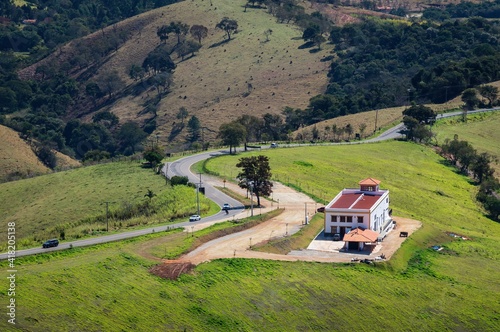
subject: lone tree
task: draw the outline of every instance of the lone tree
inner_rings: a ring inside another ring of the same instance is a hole
[[[238,28],[238,24],[236,20],[229,19],[228,17],[224,17],[215,27],[225,31],[227,35],[228,40],[232,39],[231,38],[231,33],[232,33],[236,32]]]
[[[499,94],[499,90],[497,87],[490,85],[483,85],[478,88],[479,93],[482,97],[487,99],[488,101],[488,107],[492,107],[495,102],[497,99]]]
[[[260,155],[258,156],[246,157],[240,158],[239,163],[235,165],[243,170],[236,176],[239,180],[239,186],[244,189],[248,189],[256,195],[257,199],[257,205],[260,206],[260,196],[269,196],[272,192],[272,188],[273,184],[270,180],[272,175],[270,171],[269,160],[267,156]]]
[[[208,33],[208,28],[202,25],[193,25],[190,29],[190,33],[194,38],[198,39],[199,44],[201,45],[201,41],[202,39],[207,37]]]
[[[236,147],[243,141],[247,134],[245,127],[241,123],[233,122],[232,123],[228,123],[220,125],[218,137],[222,139],[224,145],[229,145],[230,149],[230,153],[231,155],[233,146],[236,153]]]

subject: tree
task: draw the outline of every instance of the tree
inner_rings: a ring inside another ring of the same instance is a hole
[[[235,33],[236,32],[238,28],[238,24],[236,20],[229,19],[228,17],[224,17],[215,27],[225,31],[227,35],[228,40],[232,39],[231,38],[231,33]]]
[[[208,28],[202,25],[193,25],[190,29],[190,33],[193,37],[197,39],[200,45],[201,45],[201,41],[202,39],[207,37],[208,33]]]
[[[269,158],[266,156],[261,155],[257,156],[239,158],[239,163],[235,166],[243,169],[237,176],[239,186],[244,189],[248,189],[256,195],[257,199],[257,205],[260,206],[260,196],[269,196],[272,192],[272,188],[273,184],[270,180],[272,176],[269,163]]]
[[[490,85],[483,85],[478,88],[479,93],[482,97],[487,99],[488,101],[488,107],[492,107],[495,102],[498,98],[499,90],[497,87]]]
[[[135,64],[134,64],[130,67],[129,74],[130,78],[131,78],[135,81],[139,80],[140,78],[141,82],[144,77],[145,73],[144,68]]]
[[[359,123],[360,137],[361,138],[363,138],[365,130],[366,130],[367,126],[365,123],[361,123],[360,125]]]
[[[435,121],[436,117],[436,113],[429,107],[422,105],[413,105],[407,109],[406,109],[402,112],[403,116],[408,116],[413,118],[417,120],[419,124],[426,123],[431,123]]]
[[[188,122],[187,126],[189,135],[188,136],[188,141],[192,143],[198,141],[200,137],[200,135],[201,125],[199,120],[196,116],[192,116]]]
[[[161,72],[157,73],[149,79],[147,81],[157,89],[158,96],[161,100],[161,94],[162,92],[166,92],[171,85],[173,81],[172,74],[168,72]]]
[[[244,126],[240,123],[236,122],[229,123],[223,124],[219,127],[218,137],[221,138],[224,145],[229,145],[231,155],[232,151],[233,146],[236,153],[236,147],[241,144],[244,139],[246,135],[246,130]]]
[[[165,43],[168,38],[169,31],[168,33],[169,28],[167,25],[163,25],[157,29],[157,35],[160,39],[161,42]]]
[[[178,112],[176,116],[176,118],[181,120],[181,124],[183,124],[185,119],[188,115],[189,114],[186,108],[184,107],[180,107]]]
[[[8,111],[10,112],[15,110],[17,105],[17,100],[15,92],[10,89],[11,88],[5,87],[0,87],[0,113],[3,112]]]
[[[344,128],[344,129],[348,136],[348,140],[350,140],[351,136],[353,133],[353,128],[351,124],[349,122]]]
[[[94,82],[89,82],[86,86],[86,94],[91,97],[94,107],[96,107],[97,101],[98,98],[102,96],[102,93],[100,88],[98,84]]]
[[[155,198],[156,194],[152,191],[153,190],[147,189],[147,193],[143,196],[149,198],[149,201],[151,201],[154,196]]]
[[[147,134],[141,129],[137,123],[130,121],[123,124],[117,134],[122,149],[125,154],[135,154],[136,145],[140,143],[146,138]]]
[[[150,148],[146,150],[143,154],[144,159],[153,167],[154,167],[158,164],[163,160],[163,157],[161,149],[156,145],[152,148]]]
[[[121,89],[125,87],[125,82],[121,79],[116,70],[112,71],[106,72],[100,76],[97,83],[102,92],[107,94],[110,99],[114,93]]]
[[[471,170],[474,174],[474,178],[475,177],[479,183],[482,183],[484,179],[494,176],[494,169],[491,168],[490,164],[493,160],[492,156],[485,152],[483,152],[476,156],[471,166]]]
[[[266,42],[269,41],[269,37],[273,32],[273,30],[272,29],[268,29],[264,31],[264,35],[266,39]]]
[[[156,73],[162,71],[170,72],[177,67],[174,62],[173,62],[165,45],[161,45],[149,53],[143,62],[142,66],[145,70],[150,71],[150,70]]]
[[[462,101],[465,103],[464,108],[467,110],[472,110],[479,104],[479,100],[477,97],[477,90],[473,88],[469,88],[469,89],[464,90],[461,97]]]

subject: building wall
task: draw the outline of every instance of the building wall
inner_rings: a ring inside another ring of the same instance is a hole
[[[326,234],[336,233],[340,233],[340,227],[348,227],[351,229],[359,227],[367,228],[379,232],[381,231],[384,224],[390,219],[389,212],[389,191],[387,191],[382,194],[381,199],[377,201],[376,205],[369,210],[359,210],[345,209],[329,210],[325,208],[324,230]],[[352,217],[352,222],[340,222],[340,216]],[[363,216],[363,223],[358,223],[357,216]],[[331,202],[335,201],[340,195],[339,193]],[[332,231],[332,225],[334,228]],[[347,229],[345,233],[348,233]],[[334,218],[332,222],[332,217]]]
[[[371,229],[377,232],[381,232],[383,226],[387,221],[390,218],[389,213],[389,192],[382,196],[382,200],[378,201],[378,205],[372,209],[370,220],[370,229]]]

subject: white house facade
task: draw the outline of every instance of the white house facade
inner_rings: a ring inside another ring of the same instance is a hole
[[[389,190],[381,190],[379,187],[380,181],[372,178],[368,178],[359,182],[360,187],[355,189],[343,189],[325,208],[325,226],[324,230],[326,234],[332,234],[339,233],[342,238],[352,230],[358,229],[363,230],[369,230],[374,232],[369,232],[372,238],[375,231],[380,239],[384,237],[387,232],[391,230],[393,226],[389,204]]]

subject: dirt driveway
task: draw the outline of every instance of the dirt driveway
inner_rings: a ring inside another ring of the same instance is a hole
[[[225,236],[206,243],[175,261],[177,263],[188,263],[197,264],[219,258],[230,258],[234,257],[266,259],[288,261],[348,262],[353,258],[374,258],[383,253],[388,260],[407,237],[399,237],[399,232],[404,231],[410,235],[422,225],[419,221],[409,219],[394,217],[397,222],[397,228],[387,235],[385,239],[369,252],[350,252],[310,250],[293,251],[286,255],[274,254],[250,250],[251,245],[274,238],[293,234],[300,230],[306,220],[306,206],[309,220],[316,212],[317,204],[309,197],[279,183],[275,183],[273,189],[273,202],[261,199],[262,203],[265,207],[261,209],[254,209],[254,214],[263,213],[279,207],[286,210],[276,217],[245,231]],[[226,183],[226,187],[245,196],[244,191],[236,185],[231,183]],[[215,178],[207,178],[210,184],[217,186],[223,186],[222,182]],[[194,231],[210,226],[210,224],[195,225]],[[240,214],[236,218],[244,218],[250,215],[248,210]]]

